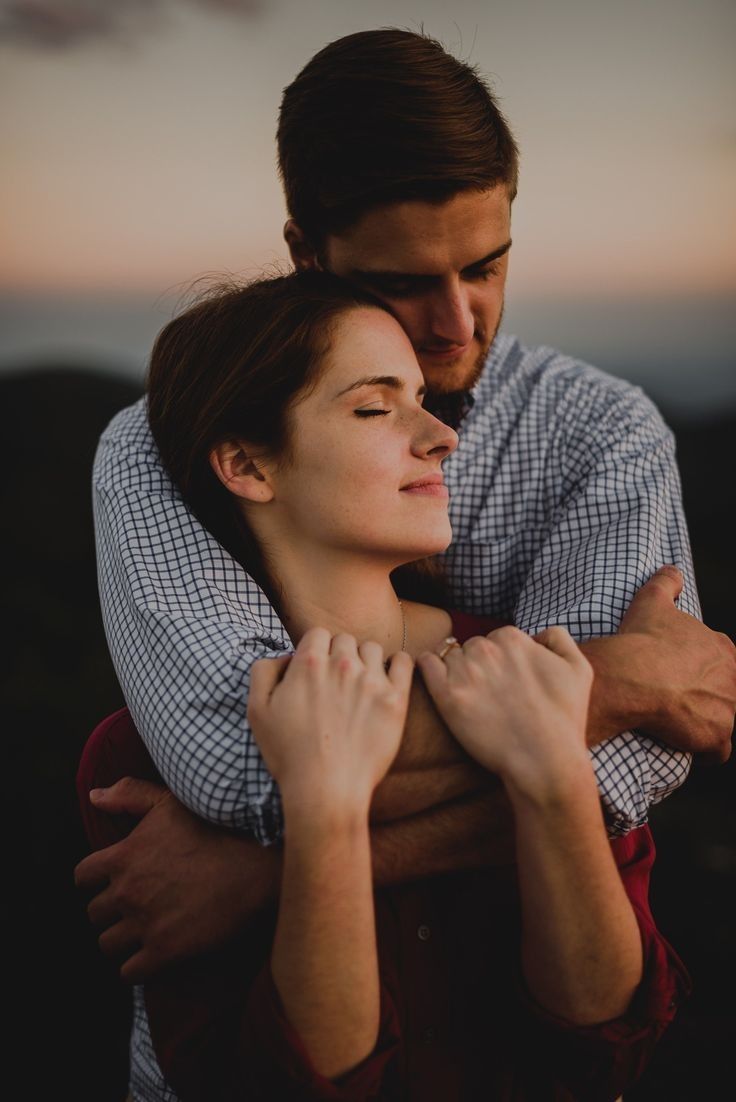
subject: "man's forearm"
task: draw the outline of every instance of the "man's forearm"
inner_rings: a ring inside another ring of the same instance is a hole
[[[647,667],[647,649],[639,637],[618,635],[585,641],[578,646],[595,671],[588,716],[587,739],[588,746],[594,746],[623,731],[645,726],[662,708],[662,701],[658,699],[651,686],[642,676]]]
[[[426,770],[461,763],[469,764],[473,762],[458,743],[440,716],[427,692],[420,675],[416,673],[413,681],[406,721],[399,751],[390,772],[403,773]]]
[[[588,745],[592,745],[622,730],[639,729],[678,750],[706,754],[724,762],[729,756],[736,704],[736,647],[726,635],[713,631],[695,617],[677,608],[675,603],[682,588],[682,575],[673,567],[663,567],[635,594],[616,635],[583,642],[581,649],[594,668],[595,676],[589,716]]]
[[[383,822],[401,818],[481,790],[489,784],[489,777],[460,746],[436,710],[420,677],[416,675],[412,688],[408,713],[400,750],[388,775],[375,791],[371,816],[373,822]],[[636,664],[637,640],[617,636],[592,641],[581,646],[596,672],[588,719],[587,742],[591,747],[606,738],[637,725],[642,716],[651,712],[653,705],[645,700],[641,686],[628,692],[628,683],[618,667],[624,655],[631,666]]]
[[[514,823],[510,804],[501,783],[489,775],[489,783],[486,789],[397,820],[372,826],[370,833],[374,884],[379,887],[386,887],[458,870],[506,864],[514,862]],[[239,894],[240,923],[246,923],[261,906],[275,902],[278,897],[282,856],[282,846],[262,848],[249,839],[222,832],[222,846],[230,849],[232,878],[241,888]],[[242,893],[244,882],[248,890]]]
[[[376,789],[371,806],[370,820],[372,825],[382,825],[419,814],[469,795],[487,790],[496,781],[491,775],[472,763],[458,762],[453,764],[403,771],[392,770]]]
[[[371,835],[374,881],[377,886],[385,887],[458,870],[510,863],[514,861],[514,829],[511,809],[500,781],[483,792],[478,792],[433,808],[420,814],[372,828]]]
[[[370,833],[374,884],[379,887],[386,887],[458,870],[508,864],[514,861],[514,822],[510,804],[501,783],[489,775],[489,785],[486,789],[394,821],[372,826]],[[258,907],[276,900],[280,881],[281,846],[264,849],[255,846],[251,840],[229,835],[227,843],[233,847],[233,871],[242,885],[242,867],[246,867],[249,888],[254,880],[254,856],[262,856],[263,875],[259,877],[259,891],[242,896],[242,922],[247,921]]]
[[[420,678],[416,677],[412,687],[409,709],[399,752],[390,771],[375,790],[371,806],[371,824],[384,824],[417,815],[466,796],[484,791],[497,782],[473,761],[459,745],[437,712]]]

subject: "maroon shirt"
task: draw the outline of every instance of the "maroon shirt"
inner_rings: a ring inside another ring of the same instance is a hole
[[[592,1102],[613,1100],[637,1079],[690,984],[684,966],[656,928],[648,903],[648,884],[655,849],[647,826],[610,843],[640,929],[644,956],[644,977],[625,1016],[596,1027],[577,1027],[543,1012],[526,991],[520,967],[520,910],[514,865],[461,872],[375,892],[381,983],[381,1030],[374,1054],[335,1083],[318,1075],[285,1015],[270,973],[269,959],[276,909],[258,915],[236,944],[181,965],[146,986],[146,1001],[156,1053],[167,1080],[185,1102],[298,1100],[470,1102],[483,1098],[513,1102]],[[131,825],[96,811],[86,798],[90,788],[129,775],[160,779],[125,708],[99,725],[86,746],[78,776],[80,802],[90,840],[97,849],[119,839]],[[490,630],[492,622],[455,614],[452,627],[459,640]]]

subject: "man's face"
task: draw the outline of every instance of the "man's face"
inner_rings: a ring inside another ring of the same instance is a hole
[[[345,232],[328,237],[320,259],[329,270],[367,290],[384,302],[402,325],[412,343],[430,391],[439,395],[467,389],[478,380],[488,350],[501,322],[510,244],[510,204],[505,185],[484,192],[466,191],[438,204],[417,200],[400,201],[368,212]]]

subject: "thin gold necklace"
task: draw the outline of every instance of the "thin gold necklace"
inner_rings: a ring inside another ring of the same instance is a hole
[[[406,651],[407,637],[407,622],[402,599],[397,598],[402,617],[403,631],[403,636],[401,649],[402,653]]]
[[[402,600],[397,597],[398,602],[401,613],[403,628],[403,634],[401,650],[402,652],[406,652],[407,634],[407,621]],[[385,670],[388,672],[390,666],[391,658],[385,660],[384,665]]]

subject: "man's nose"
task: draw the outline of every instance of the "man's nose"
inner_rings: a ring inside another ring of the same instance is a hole
[[[469,299],[471,290],[459,283],[449,287],[438,288],[427,303],[427,314],[426,318],[427,338],[424,343],[429,348],[436,346],[438,350],[455,347],[463,348],[471,342],[475,327],[475,322]]]

